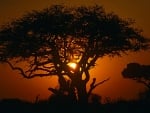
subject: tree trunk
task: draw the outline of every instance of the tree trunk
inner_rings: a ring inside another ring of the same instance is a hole
[[[77,92],[78,102],[81,104],[87,104],[88,102],[88,97],[86,89],[86,83],[85,82],[81,80],[82,81],[78,82],[76,88],[77,88]]]

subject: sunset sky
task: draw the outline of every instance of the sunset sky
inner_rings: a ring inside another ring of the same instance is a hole
[[[143,29],[143,35],[150,38],[150,14],[149,16],[150,9],[149,4],[150,6],[150,0],[0,0],[0,26],[16,18],[21,17],[25,13],[29,12],[32,10],[39,10],[47,7],[53,4],[64,4],[69,6],[80,5],[92,5],[97,4],[103,6],[107,12],[113,11],[121,17],[126,18],[130,18],[135,19],[136,22],[135,26]],[[148,51],[143,51],[136,53],[130,53],[121,57],[112,57],[114,58],[105,57],[98,60],[95,68],[91,70],[91,78],[96,77],[97,81],[101,81],[109,77],[110,77],[110,80],[95,89],[94,92],[100,95],[104,98],[106,97],[110,97],[113,99],[121,98],[128,99],[136,99],[139,92],[144,91],[145,87],[141,84],[137,83],[132,80],[124,79],[121,74],[121,71],[125,68],[126,64],[132,62],[136,62],[141,64],[150,65],[150,50]],[[37,78],[28,80],[19,75],[17,71],[12,71],[7,64],[0,64],[0,99],[9,98],[17,98],[24,99],[30,101],[34,101],[37,94],[42,99],[46,99],[51,94],[48,90],[49,87],[58,87],[57,80],[53,77]]]

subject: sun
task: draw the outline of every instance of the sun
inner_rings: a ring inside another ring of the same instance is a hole
[[[69,62],[68,65],[71,69],[75,70],[77,67],[77,63],[71,62]]]

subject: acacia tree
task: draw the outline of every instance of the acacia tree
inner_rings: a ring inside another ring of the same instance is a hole
[[[125,69],[123,69],[122,74],[124,78],[126,78],[134,80],[138,82],[138,83],[142,83],[143,84],[150,90],[150,65],[141,65],[137,63],[129,63]]]
[[[82,103],[86,103],[90,94],[95,87],[100,84],[106,81],[106,80],[96,84],[96,78],[93,78],[93,82],[91,83],[89,92],[86,88],[86,85],[90,78],[89,70],[95,66],[97,59],[107,55],[111,56],[120,55],[129,51],[138,51],[142,49],[146,49],[148,47],[147,40],[141,35],[141,31],[133,27],[134,22],[130,19],[123,19],[119,17],[113,13],[106,13],[103,8],[104,7],[99,6],[83,7],[85,6],[71,8],[60,5],[55,5],[40,11],[33,11],[25,15],[21,18],[15,20],[2,27],[0,31],[0,61],[8,63],[12,69],[20,71],[20,72],[23,77],[28,79],[36,77],[53,76],[57,76],[60,87],[58,90],[51,88],[49,88],[53,93],[58,94],[66,94],[70,96],[73,100],[78,101]],[[76,68],[71,68],[69,65],[70,62],[73,62]],[[26,63],[30,64],[26,67],[19,67]]]

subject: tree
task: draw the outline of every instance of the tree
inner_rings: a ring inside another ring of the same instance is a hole
[[[60,5],[54,5],[50,7],[40,11],[33,11],[25,15],[21,18],[15,20],[8,24],[1,27],[0,34],[0,61],[8,63],[12,69],[20,71],[20,72],[23,77],[28,79],[36,77],[53,76],[57,76],[59,83],[60,87],[58,90],[51,88],[49,88],[53,93],[58,94],[66,94],[71,97],[72,101],[77,101],[80,103],[87,103],[88,98],[94,88],[100,84],[101,84],[109,79],[105,80],[96,84],[96,78],[93,78],[93,82],[91,83],[89,92],[86,88],[86,85],[90,79],[90,75],[89,70],[95,66],[97,59],[107,55],[112,56],[118,55],[120,56],[124,53],[131,51],[137,51],[148,48],[148,40],[141,35],[141,30],[133,27],[134,21],[130,19],[123,19],[119,17],[113,13],[106,13],[102,6],[94,6],[86,7],[84,6],[71,8]],[[25,63],[30,65],[26,67],[20,67]]]
[[[127,65],[127,66],[122,72],[123,77],[126,78],[136,80],[138,82],[144,84],[150,91],[150,65],[141,65],[137,63],[130,63],[128,64]]]

